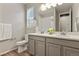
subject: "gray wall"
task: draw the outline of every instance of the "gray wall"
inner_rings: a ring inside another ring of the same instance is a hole
[[[55,23],[56,27],[56,31],[59,31],[59,14],[57,10],[57,8],[55,12],[56,12],[56,22]]]
[[[24,37],[25,31],[25,16],[24,5],[22,4],[9,4],[5,3],[7,4],[0,4],[0,22],[5,23],[12,24],[12,32],[13,30],[12,36],[12,40],[2,41],[0,43],[0,53],[2,53],[8,50],[12,49],[16,47],[16,42],[20,40]]]
[[[73,31],[76,32],[77,32],[76,20],[78,16],[79,19],[79,3],[74,3],[72,7],[72,11],[73,15],[72,13],[73,25]]]

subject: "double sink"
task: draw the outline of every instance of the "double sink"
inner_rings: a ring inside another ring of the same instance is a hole
[[[64,33],[60,32],[62,33],[52,33],[54,34],[42,33],[43,34],[39,33],[30,33],[27,35],[32,35],[39,36],[50,37],[63,39],[74,40],[75,40],[79,41],[79,37],[75,35],[71,35]]]

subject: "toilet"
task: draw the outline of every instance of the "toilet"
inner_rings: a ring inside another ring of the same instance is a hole
[[[25,38],[25,40],[19,41],[16,43],[18,47],[18,53],[20,53],[26,50],[27,50],[27,46],[28,40],[28,35],[26,33]]]

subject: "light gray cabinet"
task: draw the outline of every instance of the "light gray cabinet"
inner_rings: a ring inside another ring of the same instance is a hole
[[[49,56],[60,56],[60,45],[50,44],[52,43],[46,43],[46,55]]]
[[[35,55],[35,49],[34,40],[33,39],[29,39],[29,46],[28,44],[29,52],[30,54]]]
[[[29,52],[34,55],[39,56],[45,56],[45,38],[44,37],[34,36],[29,36]]]
[[[36,55],[39,56],[45,56],[45,42],[36,40]]]
[[[41,56],[46,56],[44,55],[49,56],[61,56],[59,55],[68,56],[79,56],[79,41],[68,40],[64,39],[51,38],[47,37],[35,36],[29,36],[29,47],[28,45],[29,49],[29,50],[32,55]]]
[[[63,47],[63,55],[66,56],[79,56],[79,49],[72,48],[68,47]]]

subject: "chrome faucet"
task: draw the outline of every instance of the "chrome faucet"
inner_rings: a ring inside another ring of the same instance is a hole
[[[44,34],[44,31],[41,31],[41,34]]]
[[[63,35],[66,35],[66,32],[62,32],[59,34]]]

